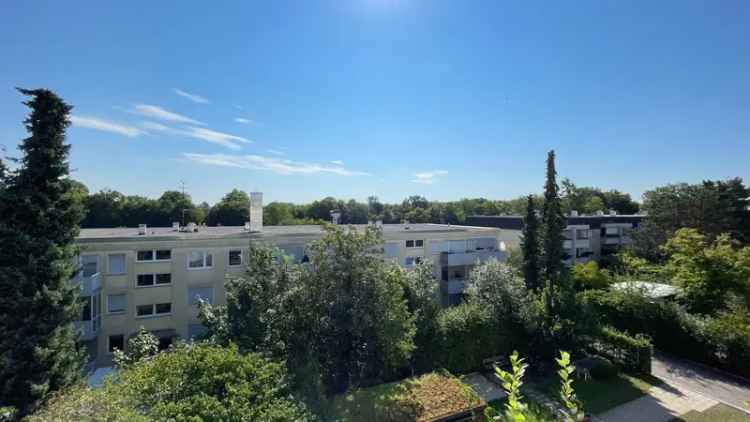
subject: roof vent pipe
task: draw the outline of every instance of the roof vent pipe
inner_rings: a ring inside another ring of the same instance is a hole
[[[147,233],[147,225],[145,224],[139,224],[138,227],[138,234],[141,235],[146,235]]]

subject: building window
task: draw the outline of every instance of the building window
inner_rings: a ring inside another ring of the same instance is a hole
[[[157,285],[170,284],[171,282],[171,274],[169,273],[163,273],[161,274],[156,274],[156,278],[155,282]]]
[[[242,265],[242,251],[240,250],[230,250],[229,253],[228,260],[229,266],[238,266]]]
[[[122,313],[126,312],[126,305],[127,303],[125,294],[118,294],[114,295],[107,295],[107,310],[109,314]]]
[[[406,257],[405,260],[405,266],[409,267],[414,266],[416,261],[416,257]]]
[[[157,303],[159,304],[138,305],[136,308],[136,316],[140,317],[157,316],[166,315],[171,314],[171,303]]]
[[[90,277],[94,275],[98,272],[98,255],[83,255],[81,257],[82,273],[83,277]]]
[[[155,304],[155,314],[157,315],[170,314],[171,312],[171,303],[158,303],[160,304]]]
[[[138,305],[136,309],[136,316],[148,316],[153,315],[153,305],[149,304],[150,305]]]
[[[171,260],[171,250],[167,249],[161,249],[157,250],[141,250],[137,251],[137,262],[162,261],[166,261]]]
[[[154,274],[138,274],[137,277],[137,286],[139,287],[152,286],[154,283]]]
[[[584,240],[589,239],[590,231],[586,229],[581,229],[577,230],[577,239],[582,240]]]
[[[122,350],[124,350],[124,336],[122,335],[112,335],[108,337],[108,349],[109,353],[113,353],[115,349]]]
[[[90,296],[85,296],[83,299],[82,317],[81,318],[82,321],[90,321],[92,316],[92,297]]]
[[[209,303],[213,303],[213,287],[197,287],[195,288],[189,288],[188,291],[187,303],[190,305],[196,305],[199,303],[199,299],[205,301]]]
[[[464,277],[464,272],[461,270],[456,270],[455,272],[454,270],[453,278],[456,279],[463,279]]]
[[[112,275],[126,274],[126,254],[109,254],[108,257],[108,274]]]
[[[208,252],[202,251],[191,251],[188,256],[188,268],[192,269],[211,268],[213,265],[212,258],[212,254]]]
[[[416,240],[406,240],[405,242],[406,248],[422,248],[424,245],[424,240],[420,239]]]

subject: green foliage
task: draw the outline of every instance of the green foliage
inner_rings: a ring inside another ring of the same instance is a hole
[[[556,181],[555,158],[555,151],[549,151],[547,161],[547,170],[544,197],[545,198],[543,210],[541,230],[541,237],[543,245],[542,257],[543,273],[549,286],[554,286],[559,283],[563,269],[562,259],[564,254],[563,243],[563,231],[567,225],[564,215],[563,217],[559,194],[559,188]],[[550,308],[554,307],[554,303],[550,303]]]
[[[114,359],[115,365],[119,368],[125,368],[151,356],[156,355],[159,351],[159,340],[152,334],[141,327],[137,334],[131,337],[128,341],[126,351],[116,349],[114,353]]]
[[[750,303],[750,246],[736,250],[728,235],[719,235],[714,242],[708,242],[705,236],[694,229],[680,229],[663,247],[669,257],[666,270],[674,282],[682,288],[682,295],[689,309],[695,312],[708,314],[724,308],[730,296],[740,297],[746,304]]]
[[[243,226],[249,219],[249,212],[250,198],[246,192],[235,189],[228,193],[216,204],[212,207],[208,215],[207,222],[210,225]]]
[[[38,413],[31,417],[29,421],[69,421],[92,420],[133,421],[162,420],[195,421],[278,421],[303,420],[309,417],[291,396],[283,366],[267,360],[256,354],[241,354],[236,347],[225,348],[204,344],[180,344],[171,350],[157,355],[152,359],[140,361],[119,372],[116,383],[110,380],[100,389],[90,389],[82,386],[73,389],[53,399]]]
[[[5,175],[0,191],[0,274],[0,394],[3,404],[17,407],[20,415],[25,414],[49,393],[72,383],[79,378],[84,356],[77,343],[78,336],[73,327],[73,322],[79,319],[79,288],[69,282],[77,268],[73,264],[76,251],[74,243],[82,213],[78,186],[66,180],[69,174],[68,159],[70,145],[65,142],[65,130],[70,123],[68,118],[71,107],[50,90],[18,90],[31,99],[25,103],[32,111],[24,123],[30,135],[19,146],[23,154],[18,170]]]
[[[694,228],[711,240],[724,233],[729,233],[732,238],[746,244],[750,243],[750,212],[747,207],[749,205],[750,191],[739,178],[722,181],[708,181],[692,185],[686,183],[663,186],[644,193],[643,209],[648,212],[648,217],[637,231],[632,234],[634,242],[631,248],[635,254],[653,261],[663,261],[665,257],[660,247],[680,228]]]
[[[560,397],[568,412],[564,415],[566,422],[575,422],[582,421],[585,416],[582,406],[575,393],[573,386],[573,380],[571,376],[575,371],[575,366],[571,364],[569,352],[560,351],[560,357],[555,359],[560,367],[558,374],[561,380]]]
[[[523,259],[522,269],[527,288],[533,290],[537,290],[541,288],[540,271],[540,253],[539,249],[540,245],[539,238],[539,223],[533,195],[529,195],[524,222],[521,244],[521,248]]]
[[[440,366],[444,367],[454,373],[466,373],[481,367],[483,359],[500,354],[506,354],[510,352],[499,334],[498,325],[493,316],[490,309],[475,303],[463,303],[457,306],[444,309],[438,316],[439,333],[441,344],[439,359]]]
[[[590,261],[584,264],[579,263],[574,266],[572,274],[577,285],[584,289],[602,289],[608,287],[612,281],[612,277],[607,270],[600,269],[598,263],[595,261]]]
[[[441,310],[439,299],[438,285],[435,281],[432,273],[433,269],[430,263],[425,262],[418,265],[416,269],[407,273],[405,279],[405,297],[407,301],[409,312],[414,316],[416,332],[414,338],[415,349],[412,354],[411,361],[412,370],[418,373],[426,372],[433,369],[438,361],[442,351],[439,334],[438,316]]]
[[[595,187],[578,187],[570,180],[565,178],[561,181],[562,189],[562,207],[565,212],[576,211],[582,214],[593,214],[599,211],[615,210],[620,214],[636,214],[639,210],[639,204],[631,199],[630,195],[616,190],[604,191]]]
[[[595,361],[590,370],[590,374],[594,379],[601,380],[607,380],[615,377],[618,373],[617,367],[608,360],[599,356]]]
[[[591,345],[598,353],[611,359],[624,369],[631,372],[635,372],[647,374],[651,374],[651,361],[653,353],[653,348],[649,338],[639,333],[634,336],[605,325],[595,337]]]
[[[519,357],[518,351],[514,351],[510,358],[512,368],[512,372],[507,372],[496,366],[495,371],[496,376],[502,381],[503,388],[507,394],[506,413],[507,419],[516,422],[526,422],[525,412],[527,407],[522,401],[523,399],[520,389],[523,384],[523,377],[528,366],[524,361],[524,359]]]

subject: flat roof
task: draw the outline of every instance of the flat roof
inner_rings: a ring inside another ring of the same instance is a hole
[[[189,232],[177,231],[171,227],[147,227],[147,235],[140,235],[137,227],[101,228],[89,228],[81,229],[77,241],[82,242],[98,240],[174,240],[197,239],[208,239],[228,237],[249,237],[266,238],[320,236],[323,232],[323,226],[317,225],[290,225],[286,226],[264,226],[262,232],[247,232],[243,226],[197,226],[198,232]],[[381,226],[384,234],[395,233],[481,233],[493,230],[493,228],[419,223],[421,224],[385,224]],[[351,225],[358,230],[362,230],[368,225]],[[346,227],[350,225],[341,225]]]
[[[608,214],[602,215],[591,215],[565,216],[568,225],[588,225],[592,228],[600,228],[602,224],[613,223],[630,223],[632,224],[639,223],[648,216],[636,214],[631,215],[619,214],[614,215]],[[510,230],[523,230],[524,221],[524,217],[516,215],[502,215],[500,216],[468,216],[466,220],[467,224],[476,226],[493,227]]]

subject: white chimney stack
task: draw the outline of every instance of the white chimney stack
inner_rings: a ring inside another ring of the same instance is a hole
[[[578,211],[576,210],[571,210],[570,212],[570,216],[573,217],[578,217]]]
[[[249,224],[249,231],[254,232],[261,232],[263,227],[263,207],[262,192],[250,192],[250,204],[249,215],[250,219]]]
[[[138,234],[141,235],[146,235],[147,233],[147,225],[145,224],[139,224],[138,229]]]
[[[341,214],[340,212],[335,211],[331,211],[330,213],[331,219],[331,223],[335,225],[338,225],[340,220]]]

